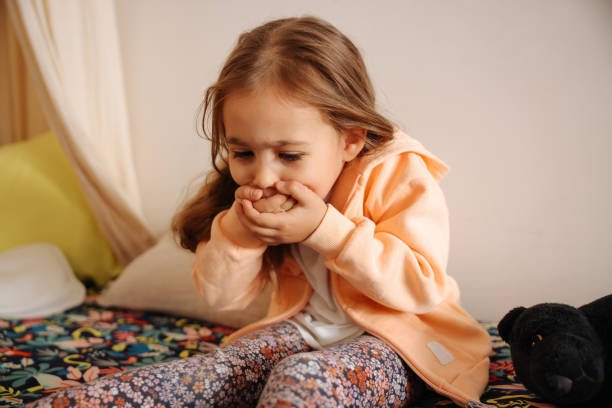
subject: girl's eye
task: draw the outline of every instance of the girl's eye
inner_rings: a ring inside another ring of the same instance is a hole
[[[296,161],[302,158],[302,153],[280,153],[279,156],[282,160],[289,161]]]
[[[232,154],[234,158],[249,158],[253,156],[253,153],[250,151],[233,151]]]

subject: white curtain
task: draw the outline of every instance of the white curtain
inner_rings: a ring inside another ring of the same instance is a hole
[[[154,239],[144,222],[139,191],[133,163],[124,88],[114,1],[98,0],[8,0],[8,11],[33,80],[37,86],[40,101],[50,126],[66,151],[77,172],[86,197],[104,232],[120,261],[125,264],[154,243]]]
[[[26,64],[14,30],[9,18],[5,0],[0,0],[0,145],[26,140],[50,129],[38,100],[37,91],[27,72]]]

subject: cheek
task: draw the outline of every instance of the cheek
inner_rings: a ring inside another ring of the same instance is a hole
[[[333,186],[336,178],[328,171],[323,171],[315,172],[313,171],[308,179],[304,180],[303,184],[307,185],[313,191],[324,200]]]
[[[230,173],[232,178],[238,185],[242,185],[247,184],[247,173],[243,166],[240,166],[238,163],[230,161],[229,165]]]
[[[341,172],[343,163],[334,155],[326,152],[326,154],[319,155],[316,160],[311,161],[296,178],[322,198],[325,199],[329,192],[333,187],[338,177]]]

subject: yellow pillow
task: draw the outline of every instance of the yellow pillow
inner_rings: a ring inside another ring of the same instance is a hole
[[[68,159],[51,131],[24,142],[0,146],[0,251],[34,242],[46,242],[54,244],[62,250],[78,278],[86,283],[94,283],[101,288],[106,282],[119,275],[122,269],[100,229],[83,195],[76,175]]]

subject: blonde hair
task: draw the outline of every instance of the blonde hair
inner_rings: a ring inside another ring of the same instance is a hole
[[[354,128],[366,129],[366,139],[362,154],[375,150],[393,139],[394,128],[392,123],[376,111],[374,91],[359,51],[351,41],[332,25],[316,17],[282,19],[271,21],[241,35],[223,67],[217,81],[207,89],[203,102],[202,129],[205,137],[211,141],[211,156],[214,169],[208,176],[202,188],[173,218],[172,228],[184,248],[195,251],[198,243],[209,239],[212,220],[219,212],[231,207],[237,185],[232,179],[227,164],[227,148],[222,114],[225,100],[231,93],[256,90],[265,87],[273,86],[290,98],[304,102],[318,109],[338,132]]]

